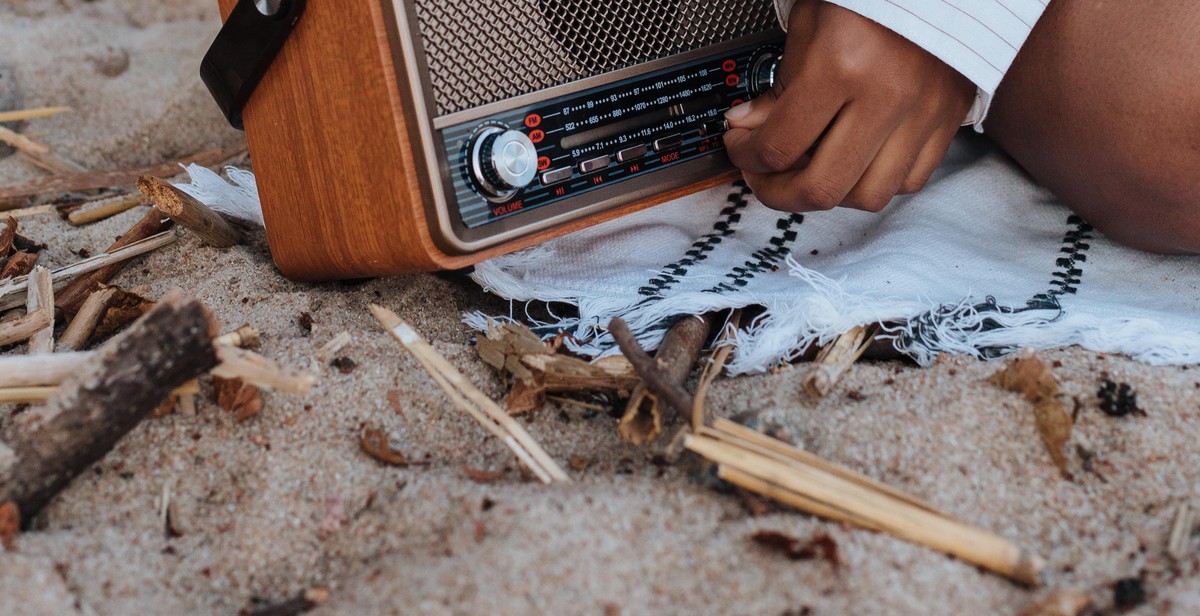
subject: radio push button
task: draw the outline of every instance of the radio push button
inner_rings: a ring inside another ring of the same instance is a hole
[[[701,130],[701,134],[704,136],[710,136],[722,134],[728,131],[729,127],[728,122],[724,120],[714,120],[704,124]]]
[[[586,174],[603,169],[610,165],[613,159],[608,155],[604,155],[598,157],[583,161],[579,163],[579,169],[582,174]]]
[[[623,149],[617,152],[616,158],[619,163],[622,163],[642,157],[648,153],[648,149],[646,145],[639,145]]]
[[[573,168],[569,167],[563,167],[557,169],[549,170],[542,174],[541,179],[542,185],[548,185],[560,182],[569,179],[573,176]]]
[[[659,152],[679,147],[683,142],[683,136],[680,134],[672,134],[658,139],[653,142],[654,151]]]

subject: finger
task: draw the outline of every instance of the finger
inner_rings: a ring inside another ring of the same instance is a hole
[[[884,113],[870,106],[852,103],[846,107],[818,146],[810,163],[804,169],[772,174],[750,174],[751,186],[759,200],[771,207],[788,211],[807,211],[831,209],[841,204],[863,175],[899,122],[898,113]]]
[[[912,168],[898,191],[902,194],[914,193],[922,189],[944,158],[949,147],[960,128],[954,124],[949,124],[938,127],[927,140],[917,157]]]
[[[731,130],[725,134],[725,144],[732,162],[743,171],[760,174],[783,172],[795,168],[800,160],[812,147],[826,130],[845,102],[845,93],[833,80],[810,77],[802,73],[775,99],[770,99],[768,116],[756,128]],[[756,102],[769,99],[759,98]],[[751,112],[757,116],[756,109]]]
[[[751,100],[732,107],[726,112],[725,117],[731,129],[744,129],[751,130],[757,128],[763,124],[771,113],[777,100],[778,92],[772,89],[760,96]]]
[[[926,122],[916,121],[903,124],[889,135],[880,150],[842,204],[843,206],[873,212],[882,211],[901,190],[935,129]]]

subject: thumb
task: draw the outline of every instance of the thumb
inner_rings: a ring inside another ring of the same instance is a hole
[[[776,99],[773,91],[772,91],[750,101],[734,106],[726,112],[725,117],[731,128],[754,129],[763,124],[770,114]]]

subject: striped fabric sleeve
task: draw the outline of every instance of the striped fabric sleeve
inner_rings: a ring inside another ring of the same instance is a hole
[[[824,0],[856,12],[894,31],[928,51],[972,81],[978,88],[976,100],[963,124],[973,124],[980,133],[993,96],[998,86],[1049,0]],[[787,16],[795,0],[775,0],[781,23],[786,27]]]

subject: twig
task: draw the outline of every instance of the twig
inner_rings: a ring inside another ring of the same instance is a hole
[[[60,386],[28,386],[21,387],[0,388],[0,403],[38,403],[47,401],[59,390]],[[193,396],[200,392],[197,380],[193,380],[171,391],[169,395],[174,396]]]
[[[1167,550],[1168,555],[1176,562],[1182,562],[1188,554],[1192,538],[1192,533],[1195,526],[1195,512],[1186,504],[1181,504],[1176,511],[1168,541]]]
[[[609,331],[621,350],[648,388],[653,392],[681,417],[690,418],[693,405],[693,398],[681,385],[674,382],[658,368],[654,361],[640,346],[624,321],[618,317],[609,322]]]
[[[47,154],[50,152],[50,148],[8,128],[0,126],[0,142],[5,143],[23,153],[32,153]]]
[[[23,121],[43,118],[72,111],[72,108],[64,106],[53,107],[33,108],[28,109],[0,112],[0,123]]]
[[[290,393],[306,393],[316,384],[316,378],[311,374],[282,368],[269,359],[247,350],[227,345],[216,345],[217,353],[221,363],[211,372],[215,376],[228,379],[240,379],[245,382],[258,386]]]
[[[808,395],[819,398],[828,394],[844,372],[860,357],[870,344],[874,337],[873,328],[866,326],[856,326],[838,337],[818,353],[812,373],[804,380],[804,387]]]
[[[681,318],[669,329],[656,353],[654,361],[664,379],[681,386],[695,366],[713,324],[713,315],[709,313],[698,318],[687,316]],[[656,393],[644,382],[636,386],[627,404],[626,409],[618,425],[618,433],[627,442],[638,445],[652,441],[662,432],[663,414]],[[689,418],[689,414],[680,414],[680,418],[686,422]]]
[[[0,388],[11,388],[50,385],[57,385],[74,373],[78,372],[94,354],[90,353],[78,353],[67,352],[63,353],[17,356],[0,356]]]
[[[80,350],[85,346],[92,335],[98,322],[117,292],[116,288],[108,287],[97,291],[88,296],[79,310],[69,323],[66,329],[60,338],[59,345],[70,350]]]
[[[45,311],[38,311],[0,324],[0,346],[5,346],[25,340],[47,327],[52,322],[50,317]]]
[[[253,348],[259,345],[260,338],[260,332],[253,327],[247,324],[240,327],[234,331],[220,336],[214,340],[214,344],[232,346],[242,348]]]
[[[55,283],[79,275],[103,269],[165,246],[176,240],[174,232],[166,231],[115,250],[98,255],[52,271],[52,279]],[[21,305],[23,301],[17,294],[27,291],[28,285],[27,275],[0,284],[0,311]],[[62,293],[57,297],[61,306]],[[87,298],[86,294],[80,302]]]
[[[104,266],[86,275],[82,275],[70,282],[61,292],[55,306],[67,316],[71,316],[77,311],[88,296],[108,282],[126,266],[125,259]],[[106,253],[110,253],[170,229],[173,223],[168,219],[164,218],[161,213],[152,210],[131,227],[106,249]]]
[[[108,452],[117,441],[155,409],[172,390],[208,370],[217,362],[212,343],[216,327],[209,312],[196,300],[186,301],[172,295],[160,302],[157,308],[95,352],[85,366],[62,384],[46,406],[22,415],[23,424],[10,444],[17,462],[0,476],[0,501],[15,501],[24,519],[29,519],[75,476]]]
[[[30,337],[28,348],[29,354],[48,353],[53,352],[54,344],[54,295],[52,279],[49,270],[38,265],[30,276],[28,285],[26,311],[28,315],[37,312],[45,313],[48,317],[49,323],[43,328]]]
[[[144,199],[141,194],[128,194],[108,197],[87,202],[67,215],[69,222],[76,226],[82,226],[111,217],[129,210],[142,204]]]
[[[733,311],[721,334],[714,345],[715,350],[711,359],[706,363],[699,380],[694,394],[691,419],[691,427],[693,431],[698,431],[707,421],[705,404],[707,394],[711,384],[724,368],[733,349],[732,342],[741,323],[742,309]]]
[[[54,205],[48,204],[6,211],[4,215],[16,218],[21,218],[50,213],[53,213],[56,209]]]
[[[171,185],[155,177],[143,176],[137,182],[137,189],[154,202],[155,207],[176,222],[196,234],[205,243],[218,248],[226,248],[242,243],[243,239],[241,232],[222,217],[194,198]]]
[[[205,152],[180,160],[142,168],[91,172],[47,177],[21,184],[0,188],[0,204],[8,203],[21,198],[35,197],[52,193],[90,190],[133,185],[142,176],[171,177],[180,173],[180,165],[195,164],[208,167],[218,165],[242,154],[245,150],[244,146],[234,148]],[[15,209],[16,206],[6,208],[1,204],[0,209]]]
[[[336,354],[343,348],[352,341],[351,333],[343,331],[336,335],[326,343],[317,351],[316,356],[317,361],[323,364],[333,359]]]
[[[392,312],[378,305],[371,305],[370,310],[374,316],[393,338],[409,351],[458,407],[469,414],[488,431],[502,440],[533,473],[544,483],[558,482],[571,482],[570,478],[519,424],[494,402],[473,385],[409,325]]]
[[[53,153],[50,148],[27,137],[0,125],[0,141],[11,145],[36,165],[54,174],[66,174],[86,172],[85,168],[76,163]]]

